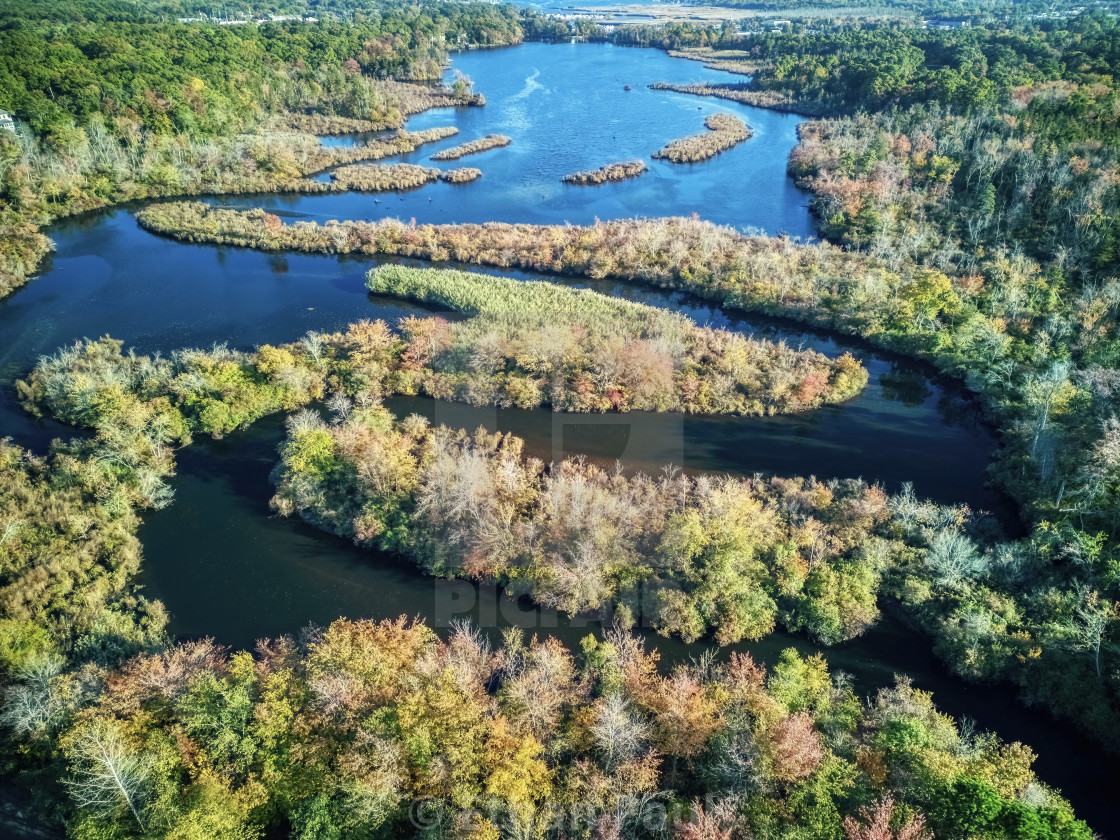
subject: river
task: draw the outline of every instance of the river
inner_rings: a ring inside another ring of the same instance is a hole
[[[430,111],[409,121],[409,129],[456,124],[461,134],[400,159],[422,162],[439,149],[497,131],[512,136],[513,145],[442,166],[477,165],[484,177],[463,187],[439,183],[406,194],[242,197],[210,200],[228,206],[265,206],[292,219],[411,217],[423,222],[507,221],[586,224],[601,219],[695,213],[719,223],[809,238],[814,230],[806,199],[784,172],[800,118],[715,100],[647,90],[649,82],[720,81],[728,75],[654,51],[585,44],[535,45],[459,54],[452,67],[468,74],[488,99],[485,108]],[[870,386],[851,402],[801,416],[754,419],[646,414],[575,416],[539,411],[482,409],[396,397],[389,406],[459,426],[499,428],[525,436],[530,451],[547,459],[575,453],[652,472],[670,462],[693,471],[860,477],[894,490],[911,480],[918,494],[1011,518],[1005,500],[984,486],[985,469],[996,442],[963,391],[924,366],[871,350],[863,344],[771,319],[731,315],[688,296],[620,283],[579,281],[575,284],[685,312],[698,321],[814,348],[833,355],[849,349],[871,370]],[[558,635],[571,645],[598,623],[535,610],[484,588],[439,585],[394,558],[360,550],[298,522],[270,517],[267,503],[283,418],[271,418],[221,441],[201,441],[180,453],[174,505],[145,517],[143,582],[147,595],[165,601],[177,636],[211,636],[235,646],[340,617],[419,615],[438,623],[448,609],[466,610],[489,629],[511,622]],[[16,405],[11,383],[41,355],[76,339],[110,334],[145,353],[222,341],[239,348],[293,340],[308,330],[335,330],[358,318],[397,318],[426,308],[365,293],[363,277],[375,258],[284,255],[176,243],[139,230],[127,207],[64,221],[50,230],[58,249],[43,274],[0,304],[0,431],[41,452],[52,437],[73,434],[71,428],[30,418]],[[905,672],[947,712],[1036,748],[1041,778],[1062,789],[1097,831],[1120,820],[1120,807],[1110,800],[1120,775],[1115,761],[1041,712],[1023,709],[1006,688],[968,686],[945,672],[922,637],[886,616],[868,635],[824,652],[833,667],[851,673],[866,694]],[[648,159],[666,141],[702,130],[705,115],[734,112],[754,128],[754,138],[703,164],[680,166]],[[646,158],[651,170],[639,179],[597,187],[561,185],[561,175],[631,158]],[[817,650],[805,638],[779,633],[759,643],[739,647],[770,663],[784,647]],[[650,637],[667,662],[697,656],[705,647]]]

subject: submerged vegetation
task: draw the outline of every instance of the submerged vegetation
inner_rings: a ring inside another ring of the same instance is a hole
[[[655,159],[663,159],[675,163],[689,163],[707,160],[750,138],[752,133],[748,126],[735,116],[728,114],[712,114],[706,118],[705,123],[708,131],[672,141],[652,155]]]
[[[599,185],[609,182],[619,181],[639,176],[648,170],[644,161],[637,160],[633,161],[609,164],[594,170],[582,171],[566,175],[561,180],[565,183],[580,185]]]
[[[508,136],[497,134],[492,134],[439,152],[431,156],[432,161],[443,161],[456,160],[463,157],[510,145],[512,141]]]

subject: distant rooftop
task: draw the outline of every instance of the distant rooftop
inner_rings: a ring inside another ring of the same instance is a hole
[[[263,23],[272,22],[301,21],[311,23],[319,22],[317,17],[296,15],[275,15],[271,14],[252,19],[232,19],[221,17],[212,17],[200,12],[199,16],[178,18],[180,23],[198,23],[202,22],[213,23],[224,26],[255,24],[259,26]]]
[[[927,19],[923,21],[923,28],[929,28],[947,30],[968,28],[971,26],[971,22],[967,20],[951,19]]]

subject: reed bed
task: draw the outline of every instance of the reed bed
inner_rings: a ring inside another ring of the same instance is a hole
[[[451,137],[459,133],[457,128],[448,126],[428,129],[418,132],[401,131],[389,138],[375,140],[365,145],[348,150],[334,150],[344,152],[351,152],[351,155],[335,155],[339,158],[347,157],[352,158],[338,163],[377,160],[411,152],[423,145]]]
[[[319,145],[307,152],[300,166],[303,176],[312,175],[334,167],[340,167],[355,163],[378,160],[412,152],[423,145],[444,139],[459,133],[457,128],[448,126],[432,128],[417,132],[400,131],[388,137],[373,140],[363,145],[347,148],[326,148]]]
[[[895,350],[906,346],[893,341],[874,313],[895,310],[911,295],[918,277],[894,274],[878,260],[824,243],[800,243],[791,239],[753,236],[697,219],[671,218],[598,222],[590,226],[507,224],[414,225],[390,218],[375,222],[284,223],[281,218],[260,209],[243,211],[214,208],[200,202],[156,203],[136,214],[141,227],[182,241],[310,253],[383,255],[622,280],[687,291],[728,307],[786,317],[861,337]]]
[[[410,363],[426,360],[427,369],[406,373],[395,389],[474,404],[531,408],[549,404],[555,410],[585,412],[642,410],[765,415],[803,411],[843,401],[859,392],[867,382],[867,371],[848,354],[833,360],[817,352],[700,326],[681,313],[546,281],[526,281],[456,270],[384,265],[369,271],[365,285],[370,292],[434,304],[472,317],[452,324],[436,319],[425,325],[416,319],[400,325],[411,347],[400,357]]]
[[[578,185],[599,185],[609,182],[619,181],[639,176],[648,170],[644,161],[636,160],[634,161],[612,163],[594,170],[581,171],[564,176],[561,182]]]
[[[378,192],[413,189],[438,180],[442,174],[438,169],[403,163],[388,165],[363,165],[342,167],[332,173],[333,184],[337,189],[362,192]]]
[[[458,107],[477,107],[485,104],[484,95],[471,93],[457,94],[449,88],[433,88],[423,85],[379,79],[376,83],[376,89],[386,102],[384,117],[376,120],[364,119],[318,112],[310,102],[307,111],[292,111],[284,114],[279,120],[280,124],[294,131],[323,136],[332,136],[361,133],[400,128],[407,117],[437,108]]]
[[[27,223],[7,224],[0,223],[0,299],[25,283],[41,262],[53,248],[52,242],[33,225]]]
[[[752,137],[751,129],[741,120],[731,114],[713,114],[706,118],[705,123],[707,131],[673,141],[652,155],[656,159],[668,160],[673,163],[691,163],[707,160]]]
[[[817,116],[828,113],[828,109],[813,104],[796,101],[788,94],[783,92],[754,90],[747,83],[717,84],[692,84],[682,85],[667,83],[650,84],[650,89],[674,92],[700,96],[720,98],[751,106],[812,116]]]
[[[401,113],[406,117],[436,108],[457,107],[480,107],[486,104],[486,99],[482,94],[474,93],[457,94],[449,88],[433,88],[428,86],[399,81],[385,80],[380,82],[380,86],[398,101]]]
[[[351,190],[371,192],[414,188],[441,178],[440,170],[408,164],[397,164],[382,166],[357,166],[353,164],[409,153],[422,145],[454,135],[459,130],[453,127],[438,127],[419,132],[399,132],[391,137],[377,140],[359,147],[330,149],[318,147],[304,153],[299,165],[304,176],[280,179],[264,174],[244,174],[238,178],[231,178],[211,188],[192,191],[196,193],[233,194],[275,193],[322,194]],[[306,176],[333,169],[331,181],[318,181]]]
[[[669,55],[673,57],[702,62],[706,68],[718,70],[744,75],[752,75],[760,69],[768,67],[771,63],[754,59],[748,52],[740,50],[715,50],[709,47],[701,47],[678,50],[669,50]]]
[[[341,167],[332,173],[333,184],[320,186],[329,186],[331,191],[378,192],[413,189],[438,181],[453,184],[469,183],[482,176],[482,171],[476,168],[462,168],[445,171],[413,164],[399,163],[388,165],[362,165]]]
[[[467,314],[505,317],[530,315],[547,323],[577,319],[585,324],[602,318],[601,326],[612,331],[659,336],[667,341],[680,342],[696,326],[686,316],[645,304],[612,297],[593,291],[546,281],[528,281],[466,271],[383,265],[367,273],[366,286],[371,292],[443,306]]]
[[[398,127],[399,121],[382,120],[378,121],[316,113],[287,113],[281,120],[283,125],[293,131],[321,136],[335,136],[379,131]]]
[[[456,160],[466,156],[476,154],[496,148],[508,146],[512,141],[510,137],[498,134],[491,134],[473,141],[470,141],[432,155],[431,160],[436,161],[443,161]]]
[[[482,171],[476,168],[464,167],[442,172],[439,176],[440,180],[450,184],[464,184],[476,180],[481,177]]]

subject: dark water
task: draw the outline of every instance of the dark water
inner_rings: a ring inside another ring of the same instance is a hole
[[[495,131],[511,134],[515,144],[464,161],[485,170],[482,180],[460,188],[439,184],[404,195],[242,198],[233,203],[319,218],[414,216],[420,221],[514,221],[586,223],[598,218],[697,213],[717,221],[803,235],[812,232],[805,199],[784,174],[785,157],[793,143],[796,117],[644,90],[655,80],[691,81],[720,75],[655,52],[582,44],[526,47],[457,56],[455,63],[473,77],[490,100],[486,108],[429,113],[410,121],[410,128],[457,123],[462,134],[411,157],[422,161],[436,149]],[[850,403],[799,417],[752,419],[666,415],[582,416],[472,408],[415,399],[393,399],[390,407],[458,426],[500,428],[526,437],[530,451],[548,460],[575,453],[652,472],[669,462],[696,471],[862,477],[895,490],[909,479],[920,495],[1005,513],[1001,499],[984,487],[984,471],[995,443],[960,390],[933,377],[929,370],[836,338],[767,319],[733,317],[686,296],[609,282],[589,284],[598,290],[684,311],[697,320],[835,353],[851,350],[871,371],[870,387]],[[468,613],[488,629],[515,622],[575,642],[599,624],[533,609],[490,590],[433,581],[393,558],[362,551],[300,523],[271,517],[266,506],[283,418],[271,418],[222,441],[200,441],[180,454],[175,504],[144,519],[145,593],[168,604],[178,636],[211,635],[234,646],[341,617],[417,615],[433,622]],[[73,429],[28,418],[14,402],[11,385],[40,355],[79,338],[111,334],[144,353],[224,341],[237,348],[292,340],[309,330],[335,330],[358,318],[396,318],[421,308],[365,294],[362,277],[376,259],[274,254],[175,243],[141,232],[128,212],[120,210],[66,221],[50,231],[59,249],[44,274],[0,305],[0,432],[38,450]],[[1020,708],[1008,690],[967,686],[946,674],[921,637],[886,617],[870,634],[824,653],[835,668],[851,672],[865,693],[890,683],[895,673],[907,673],[947,711],[1037,748],[1041,777],[1062,789],[1099,831],[1120,816],[1110,797],[1118,778],[1115,765],[1044,714]],[[652,162],[652,172],[637,180],[590,189],[560,185],[561,174],[631,157],[645,157],[668,139],[701,129],[703,115],[717,109],[738,112],[757,130],[755,138],[705,164],[681,167]],[[769,662],[785,647],[815,650],[804,638],[777,634],[745,649]],[[654,638],[666,661],[682,661],[705,647]]]

